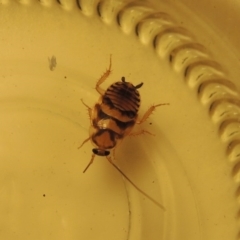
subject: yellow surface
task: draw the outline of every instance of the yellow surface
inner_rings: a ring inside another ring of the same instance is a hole
[[[204,82],[209,75],[220,74],[212,63],[206,67],[190,68],[190,78],[183,70],[197,58],[211,61],[207,50],[195,43],[180,49],[176,48],[179,43],[190,43],[192,39],[186,30],[176,27],[172,33],[157,36],[154,50],[151,37],[153,32],[175,27],[167,14],[150,15],[154,11],[151,5],[140,6],[136,3],[125,6],[125,1],[103,1],[97,8],[93,1],[81,1],[81,11],[75,2],[65,1],[62,5],[52,1],[24,1],[20,4],[12,1],[4,1],[0,8],[0,66],[1,70],[0,79],[0,170],[0,238],[5,240],[20,239],[84,239],[99,240],[106,239],[155,240],[192,239],[217,240],[236,239],[238,231],[236,216],[238,209],[235,193],[236,186],[231,175],[233,166],[229,161],[229,156],[235,159],[232,153],[238,150],[230,145],[231,152],[226,157],[226,152],[229,136],[235,128],[226,136],[226,131],[222,127],[224,142],[219,136],[219,127],[224,118],[231,117],[233,106],[212,105],[215,96],[221,98],[226,91],[228,97],[238,97],[235,87],[225,82],[203,85],[199,88],[199,82]],[[145,135],[126,139],[116,150],[116,162],[121,168],[135,183],[166,207],[165,213],[134,189],[104,158],[97,157],[86,173],[81,173],[90,160],[92,145],[88,143],[78,150],[82,141],[88,137],[89,120],[86,109],[81,102],[81,98],[91,107],[98,99],[99,95],[94,89],[97,80],[108,66],[110,53],[113,60],[113,73],[103,85],[104,89],[123,76],[135,85],[144,81],[144,86],[140,90],[142,101],[140,115],[152,104],[170,102],[170,106],[159,107],[143,126],[156,136]],[[138,38],[133,28],[137,24]],[[202,79],[198,71],[202,72],[206,79]],[[97,14],[96,8],[101,14],[101,19]],[[153,18],[144,19],[148,14]],[[163,5],[166,11],[169,6]]]

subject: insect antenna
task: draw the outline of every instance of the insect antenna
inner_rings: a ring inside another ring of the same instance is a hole
[[[93,162],[95,157],[95,154],[92,154],[92,157],[90,161],[84,170],[83,172],[84,174]]]
[[[134,184],[126,174],[115,164],[114,163],[111,158],[112,157],[106,157],[110,163],[111,163],[113,167],[119,171],[122,176],[124,176],[125,179],[131,183],[133,187],[134,187],[141,193],[151,201],[159,207],[164,211],[166,211],[165,207],[161,204],[146,193],[142,190],[135,184]],[[90,162],[89,166],[91,164]]]

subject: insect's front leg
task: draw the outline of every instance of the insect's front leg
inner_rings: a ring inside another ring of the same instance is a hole
[[[77,148],[79,149],[87,142],[92,138],[90,137],[86,139],[82,142],[82,144]]]
[[[111,65],[112,67],[111,54],[110,56],[110,61],[109,66],[105,73],[101,76],[99,80],[97,81],[95,89],[97,90],[100,95],[104,95],[105,91],[106,90],[103,90],[100,86],[109,76],[111,73]]]
[[[122,145],[121,144],[123,140],[124,139],[120,139],[116,140],[118,141],[116,145],[112,150],[112,154],[111,155],[113,160],[115,160],[116,153],[116,149],[120,146],[118,145]]]
[[[148,131],[143,129],[142,129],[138,131],[131,132],[128,136],[136,136],[141,135],[146,133],[151,135],[154,136],[155,136],[155,135]]]

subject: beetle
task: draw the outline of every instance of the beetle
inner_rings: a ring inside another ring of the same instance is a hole
[[[146,111],[142,118],[137,117],[141,101],[138,89],[142,87],[143,83],[138,84],[135,86],[131,83],[126,81],[125,77],[122,77],[120,81],[114,83],[109,86],[106,91],[99,86],[108,78],[111,73],[112,62],[110,57],[110,61],[109,66],[105,73],[100,77],[96,84],[95,89],[100,95],[98,102],[91,108],[81,99],[82,102],[87,109],[91,124],[90,129],[90,136],[82,142],[82,144],[78,147],[81,148],[86,142],[91,141],[95,147],[92,150],[92,156],[90,161],[83,172],[85,172],[93,162],[96,155],[106,157],[109,162],[140,192],[159,207],[164,210],[165,210],[164,206],[151,197],[137,186],[113,161],[111,155],[111,150],[115,156],[114,152],[118,144],[127,136],[135,136],[147,133],[148,134],[153,135],[153,134],[143,129],[139,131],[132,131],[136,124],[141,124],[146,121],[156,108],[163,105],[168,105],[168,103],[153,105]]]

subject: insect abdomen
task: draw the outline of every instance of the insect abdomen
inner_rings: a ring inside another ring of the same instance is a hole
[[[139,109],[140,103],[140,96],[138,92],[132,84],[128,82],[117,82],[113,84],[106,90],[106,91],[103,97],[103,104],[107,105],[110,109],[114,109],[119,111],[119,119],[116,115],[116,119],[117,117],[121,122],[121,115],[126,116],[131,120],[132,119],[136,117]]]

